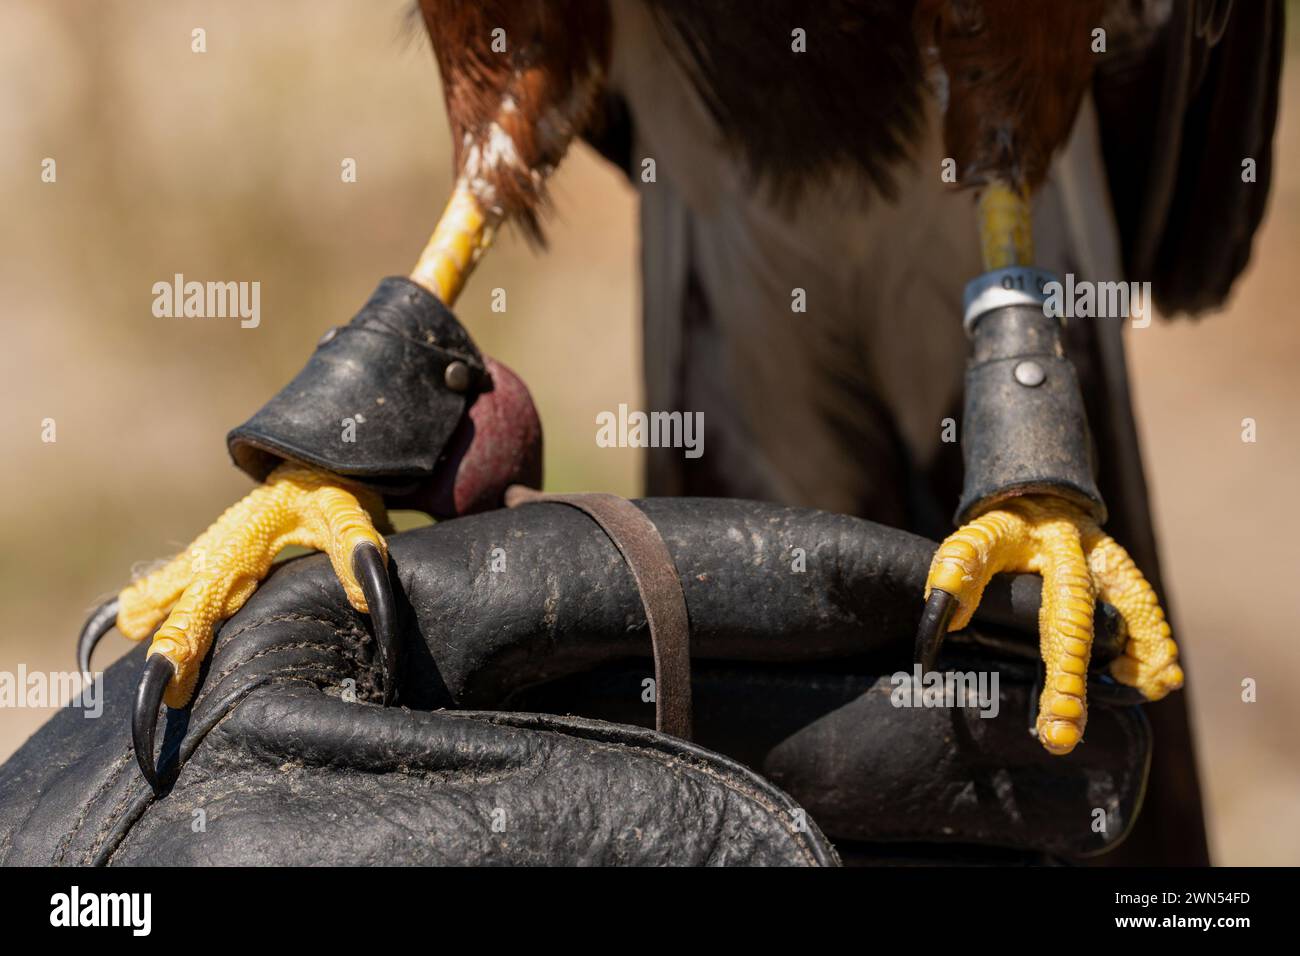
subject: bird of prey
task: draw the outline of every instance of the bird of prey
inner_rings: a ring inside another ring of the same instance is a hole
[[[960,314],[966,283],[982,275],[1033,275],[1036,268],[1085,281],[1147,281],[1163,314],[1199,313],[1219,305],[1244,267],[1267,197],[1282,36],[1282,3],[1217,0],[767,0],[421,0],[419,7],[442,78],[456,170],[447,205],[409,278],[450,308],[499,230],[510,223],[541,241],[550,175],[579,138],[624,168],[639,194],[647,405],[704,412],[711,453],[697,460],[650,452],[647,493],[743,496],[850,513],[943,539],[929,574],[921,644],[966,625],[993,573],[1016,570],[1043,575],[1042,651],[1046,671],[1035,730],[1043,747],[1064,756],[1083,741],[1094,600],[1112,603],[1127,624],[1127,643],[1111,673],[1155,701],[1184,683],[1177,648],[1155,594],[1160,585],[1117,320],[1066,321],[1057,348],[1074,362],[1095,441],[1097,482],[1108,507],[1064,481],[976,497],[954,532],[949,516],[961,490],[962,460],[943,423],[960,417],[968,342]],[[150,775],[158,704],[186,705],[218,622],[242,606],[287,543],[326,551],[353,607],[372,614],[380,645],[395,639],[384,568],[385,501],[372,487],[282,451],[262,468],[265,481],[194,542],[209,558],[199,570],[183,555],[129,585],[82,632],[83,668],[96,638],[114,624],[127,638],[153,638],[136,712],[137,756]],[[1154,720],[1162,737],[1147,815],[1182,825],[1162,845],[1201,843],[1198,796],[1183,704]]]

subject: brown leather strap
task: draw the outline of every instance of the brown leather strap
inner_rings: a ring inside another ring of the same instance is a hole
[[[507,490],[506,505],[511,508],[534,502],[554,502],[574,507],[589,516],[606,534],[618,549],[632,573],[645,611],[651,638],[655,673],[656,730],[688,740],[692,733],[692,703],[688,613],[677,570],[666,544],[652,521],[627,499],[606,493],[546,494],[518,484]]]

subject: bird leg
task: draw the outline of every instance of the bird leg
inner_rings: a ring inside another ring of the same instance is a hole
[[[917,637],[918,658],[928,670],[933,667],[944,633],[966,628],[991,577],[999,572],[1033,572],[1043,576],[1040,639],[1046,674],[1038,704],[1036,732],[1043,747],[1053,754],[1068,754],[1082,739],[1086,724],[1086,680],[1093,637],[1093,611],[1097,596],[1116,607],[1129,633],[1124,651],[1109,667],[1119,682],[1137,688],[1150,700],[1158,700],[1184,683],[1176,646],[1154,591],[1121,546],[1099,529],[1097,511],[1075,487],[1051,488],[1051,482],[1039,480],[1032,487],[1003,489],[963,507],[963,525],[942,543],[933,558],[925,589],[926,607]],[[996,181],[985,187],[978,200],[981,247],[989,272],[1033,265],[1031,206],[1027,189]],[[1033,363],[1012,361],[1019,381],[1021,365],[1034,364],[1034,370],[1019,383],[1030,391],[1042,385],[1045,374],[1074,376],[1063,356],[1043,356]],[[982,358],[991,367],[1002,355]]]
[[[977,201],[982,255],[986,272],[1018,265],[1031,265],[1033,260],[1032,209],[1027,188],[1014,186],[996,179],[982,190]]]
[[[408,281],[386,280],[351,325],[327,335],[298,379],[228,439],[237,464],[264,483],[235,505],[176,558],[130,585],[92,614],[79,638],[79,664],[88,673],[94,644],[116,623],[122,634],[137,641],[154,634],[132,714],[136,759],[157,791],[152,744],[160,705],[187,707],[218,623],[236,612],[254,592],[280,550],[293,543],[326,551],[352,606],[373,618],[387,704],[395,686],[397,640],[382,528],[388,528],[383,497],[336,472],[373,477],[392,502],[448,501],[451,507],[495,507],[509,480],[540,481],[540,426],[526,388],[501,365],[485,360],[449,310],[501,224],[510,219],[536,240],[547,177],[600,107],[609,55],[610,18],[604,0],[562,0],[546,4],[421,0],[421,8],[443,79],[458,178],[451,197]],[[386,427],[372,426],[388,445],[356,454],[339,450],[335,437],[316,427],[350,403],[383,405]],[[417,433],[435,447],[397,449],[406,427],[395,408],[412,417],[427,416]],[[496,454],[461,472],[456,465],[494,441]],[[468,439],[460,426],[466,416],[475,423]],[[447,452],[455,438],[458,458]]]
[[[391,530],[381,495],[332,474],[303,464],[285,461],[270,472],[263,483],[234,505],[177,556],[132,583],[91,615],[78,640],[78,664],[88,674],[95,644],[115,623],[120,633],[137,642],[153,635],[133,717],[134,746],[141,769],[156,791],[159,785],[152,752],[159,703],[178,709],[188,705],[218,624],[240,609],[268,573],[275,558],[286,546],[295,545],[327,552],[349,602],[360,612],[372,615],[386,704],[391,698],[396,680],[397,636],[391,591],[386,572],[387,548],[381,531]],[[461,178],[410,278],[451,306],[476,263],[493,238],[498,218],[485,210]]]
[[[458,181],[430,239],[409,278],[431,291],[449,308],[453,306],[479,259],[492,242],[500,219],[500,214],[485,208],[463,177]]]

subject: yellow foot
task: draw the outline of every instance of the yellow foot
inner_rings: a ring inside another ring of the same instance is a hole
[[[284,547],[294,545],[326,551],[352,607],[371,615],[385,683],[385,700],[391,694],[397,651],[396,617],[386,569],[387,546],[376,525],[388,530],[386,511],[379,496],[307,467],[285,463],[275,469],[261,485],[227,511],[175,559],[131,584],[92,615],[79,638],[79,662],[87,672],[94,645],[115,623],[122,634],[136,641],[154,634],[133,710],[133,733],[137,758],[150,784],[159,789],[153,763],[153,741],[159,703],[178,709],[188,704],[218,623],[234,614],[247,601]]]
[[[266,482],[230,508],[174,560],[130,584],[118,596],[117,630],[135,641],[154,635],[148,655],[163,655],[175,669],[164,698],[169,707],[184,707],[190,700],[201,664],[209,650],[216,625],[236,612],[246,602],[284,548],[293,545],[326,551],[352,606],[366,614],[370,609],[352,565],[354,550],[365,542],[374,547],[386,563],[386,543],[375,527],[375,521],[386,527],[386,513],[378,495],[358,489],[347,489],[334,478],[302,466],[283,464],[269,475]]]
[[[153,765],[153,740],[160,701],[175,709],[188,705],[218,623],[232,615],[249,599],[283,548],[294,545],[326,551],[352,607],[371,616],[384,675],[386,702],[391,693],[397,652],[396,616],[386,570],[387,546],[376,525],[388,530],[386,511],[379,496],[307,467],[285,463],[275,469],[261,485],[227,511],[174,560],[132,583],[93,615],[81,634],[79,655],[82,671],[87,671],[95,642],[115,623],[122,634],[136,641],[154,634],[133,710],[133,735],[139,764],[156,791],[159,783]]]
[[[1184,684],[1176,646],[1154,592],[1126,552],[1083,511],[1064,499],[1042,495],[1014,498],[969,523],[945,540],[933,558],[926,586],[927,614],[922,630],[931,622],[938,632],[959,630],[968,624],[992,575],[1001,572],[1039,573],[1043,578],[1040,620],[1041,654],[1047,670],[1037,721],[1037,736],[1048,752],[1067,754],[1081,741],[1086,723],[1086,680],[1093,636],[1093,610],[1097,595],[1115,607],[1127,625],[1128,637],[1124,653],[1111,664],[1112,675],[1122,683],[1138,688],[1149,700],[1157,700]],[[940,591],[952,596],[956,604],[945,614],[932,614],[929,609],[946,601]]]

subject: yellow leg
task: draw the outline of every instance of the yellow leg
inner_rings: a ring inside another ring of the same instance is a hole
[[[350,560],[359,542],[370,542],[386,557],[386,544],[374,524],[387,527],[385,510],[378,496],[360,489],[346,489],[330,477],[299,465],[283,464],[270,474],[268,480],[231,508],[176,559],[127,587],[119,595],[118,630],[130,639],[144,640],[162,620],[147,653],[164,655],[176,670],[163,700],[173,708],[187,705],[217,624],[235,613],[248,599],[269,570],[276,555],[291,544],[326,551],[351,604],[362,613],[370,612]]]
[[[411,274],[410,278],[437,296],[450,309],[482,254],[492,243],[498,223],[497,217],[484,208],[463,179],[457,182],[452,195],[428,243]]]
[[[978,201],[981,245],[985,269],[989,271],[1017,265],[1032,265],[1034,254],[1032,236],[1032,209],[1028,192],[1024,187],[1016,187],[996,181],[983,188]]]

